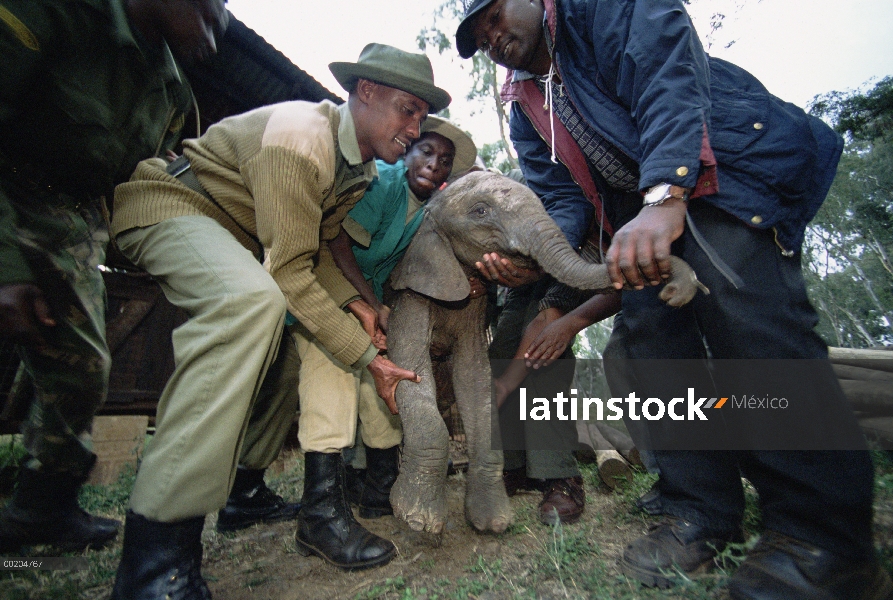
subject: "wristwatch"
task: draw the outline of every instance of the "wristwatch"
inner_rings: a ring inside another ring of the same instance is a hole
[[[672,185],[668,183],[661,183],[652,187],[645,193],[643,201],[643,206],[657,206],[662,204],[668,200],[673,198],[682,200],[683,202],[687,202],[689,198],[689,190],[680,186]]]

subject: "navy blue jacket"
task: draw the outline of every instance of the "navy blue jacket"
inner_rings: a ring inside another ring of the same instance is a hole
[[[703,170],[704,134],[716,160],[719,191],[702,198],[758,228],[775,228],[777,244],[787,251],[799,251],[806,226],[824,200],[833,179],[844,141],[820,120],[770,94],[754,76],[731,63],[707,56],[680,0],[555,0],[555,8],[546,0],[547,20],[554,33],[553,60],[571,99],[585,120],[599,133],[640,165],[640,190],[662,182],[693,188]],[[574,246],[585,234],[588,202],[572,197],[567,169],[548,160],[547,132],[539,132],[515,105],[511,112],[511,135],[529,185],[538,193],[547,192],[544,201]],[[619,197],[596,178],[603,200],[608,206]]]

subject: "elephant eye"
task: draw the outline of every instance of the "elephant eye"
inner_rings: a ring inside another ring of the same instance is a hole
[[[490,207],[484,203],[477,203],[470,209],[470,214],[479,217],[484,217],[488,215],[490,211]]]

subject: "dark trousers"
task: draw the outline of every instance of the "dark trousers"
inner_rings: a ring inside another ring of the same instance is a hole
[[[581,475],[571,449],[576,447],[576,430],[573,422],[553,419],[549,421],[515,423],[523,427],[523,431],[503,432],[503,438],[507,448],[516,447],[509,439],[522,442],[527,450],[506,449],[504,453],[504,468],[509,471],[526,466],[527,477],[538,479],[563,479]],[[500,314],[495,335],[489,350],[490,359],[509,360],[515,355],[526,327],[539,313],[538,305],[553,281],[549,276],[537,282],[508,290],[505,305]],[[569,347],[559,360],[548,368],[530,371],[520,387],[527,388],[531,397],[553,398],[559,390],[568,396],[573,376],[573,352]],[[501,410],[516,414],[519,392],[515,390],[507,399]],[[502,373],[494,372],[494,378]]]
[[[687,229],[674,246],[674,253],[688,262],[712,293],[698,296],[684,308],[672,309],[658,299],[659,287],[623,293],[622,314],[618,315],[606,355],[637,359],[703,359],[704,371],[697,378],[697,386],[710,386],[715,374],[707,370],[707,359],[820,359],[818,373],[796,382],[806,396],[820,398],[834,409],[828,413],[826,424],[851,436],[859,436],[856,422],[827,359],[827,346],[813,330],[818,318],[806,295],[799,255],[785,257],[775,243],[772,231],[756,229],[702,201],[692,200],[689,211],[697,227],[721,258],[744,280],[744,286],[736,290],[713,265]],[[764,527],[843,555],[861,557],[873,551],[871,532],[873,468],[867,450],[768,451],[746,450],[655,450],[654,455],[661,476],[660,487],[665,512],[724,533],[740,526],[745,501],[740,477],[745,476],[758,490]],[[659,392],[668,382],[646,381],[648,376],[638,373],[619,378],[622,385],[635,386],[642,395]],[[676,426],[663,420],[659,422],[638,421],[632,432],[637,438],[654,434],[656,427]],[[612,395],[625,394],[612,381]]]

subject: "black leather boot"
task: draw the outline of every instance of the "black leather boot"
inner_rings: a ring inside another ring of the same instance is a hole
[[[19,550],[23,546],[49,544],[67,552],[81,551],[89,547],[100,548],[116,537],[120,521],[90,515],[79,506],[77,500],[78,491],[86,478],[62,473],[46,473],[22,467],[17,477],[17,487],[10,501],[0,514],[0,552],[11,552]]]
[[[352,467],[350,464],[345,464],[346,482],[346,492],[349,502],[353,505],[359,505],[363,494],[363,490],[365,486],[366,472],[365,468],[360,469]]]
[[[313,554],[339,567],[347,569],[361,569],[388,563],[396,553],[396,549],[392,543],[371,533],[355,520],[345,494],[345,472],[341,453],[328,453],[305,452],[305,479],[301,510],[298,515],[296,538],[298,551],[305,556]]]
[[[118,568],[111,600],[211,600],[211,594],[200,572],[203,551],[201,537],[205,517],[197,517],[173,523],[165,523],[153,521],[128,510],[126,518],[121,561]]]
[[[627,576],[638,580],[647,586],[665,589],[675,585],[678,580],[695,577],[713,570],[716,565],[716,558],[730,542],[743,542],[743,537],[740,530],[727,533],[716,532],[673,516],[666,516],[663,520],[650,526],[647,534],[636,539],[627,546],[619,563],[621,571]]]
[[[219,511],[216,528],[218,532],[227,532],[239,530],[256,524],[277,522],[294,519],[301,508],[301,503],[288,503],[281,497],[267,487],[264,480],[265,469],[248,469],[240,466],[237,470],[233,486],[225,507]]]
[[[391,448],[383,449],[366,448],[367,466],[365,479],[362,494],[358,503],[359,515],[364,518],[376,518],[394,513],[389,498],[391,489],[398,476],[399,462],[399,447],[395,446]]]

